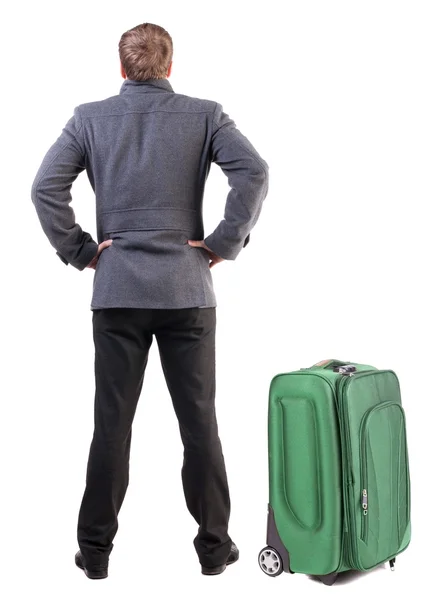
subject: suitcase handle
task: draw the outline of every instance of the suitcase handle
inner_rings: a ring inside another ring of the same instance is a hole
[[[326,369],[331,369],[335,367],[345,366],[350,364],[349,361],[346,362],[335,359],[327,359],[319,362],[314,365],[311,366],[310,369],[315,369],[319,368]]]

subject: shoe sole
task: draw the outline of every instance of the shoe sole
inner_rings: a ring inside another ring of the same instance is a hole
[[[217,575],[222,573],[226,570],[226,566],[228,565],[223,565],[220,567],[216,568],[216,570],[206,570],[202,569],[202,574],[205,575],[212,576]]]

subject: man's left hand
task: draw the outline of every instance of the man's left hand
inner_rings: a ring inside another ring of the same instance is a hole
[[[210,259],[209,268],[211,268],[217,264],[225,260],[221,257],[217,255],[211,250],[208,247],[203,240],[188,240],[188,244],[193,247],[200,247],[205,249],[209,254]]]

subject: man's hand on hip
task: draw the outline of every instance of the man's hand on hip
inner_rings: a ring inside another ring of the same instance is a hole
[[[193,247],[200,247],[206,250],[209,254],[210,259],[209,268],[211,268],[217,264],[225,260],[221,257],[217,255],[209,249],[203,240],[196,241],[194,240],[188,240],[188,244]]]
[[[97,254],[87,266],[86,268],[91,268],[95,269],[100,255],[103,250],[112,244],[113,240],[109,239],[110,240],[103,241],[100,245],[99,243]]]

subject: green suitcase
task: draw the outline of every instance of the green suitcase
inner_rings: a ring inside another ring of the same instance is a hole
[[[408,547],[410,540],[410,482],[405,417],[401,402],[399,382],[392,370],[380,370],[368,365],[329,360],[301,370],[274,376],[269,391],[268,439],[269,455],[269,492],[267,546],[259,553],[259,565],[266,575],[276,576],[283,572],[315,575],[327,585],[332,585],[340,572],[351,570],[367,571],[388,560],[393,570],[396,556]]]

